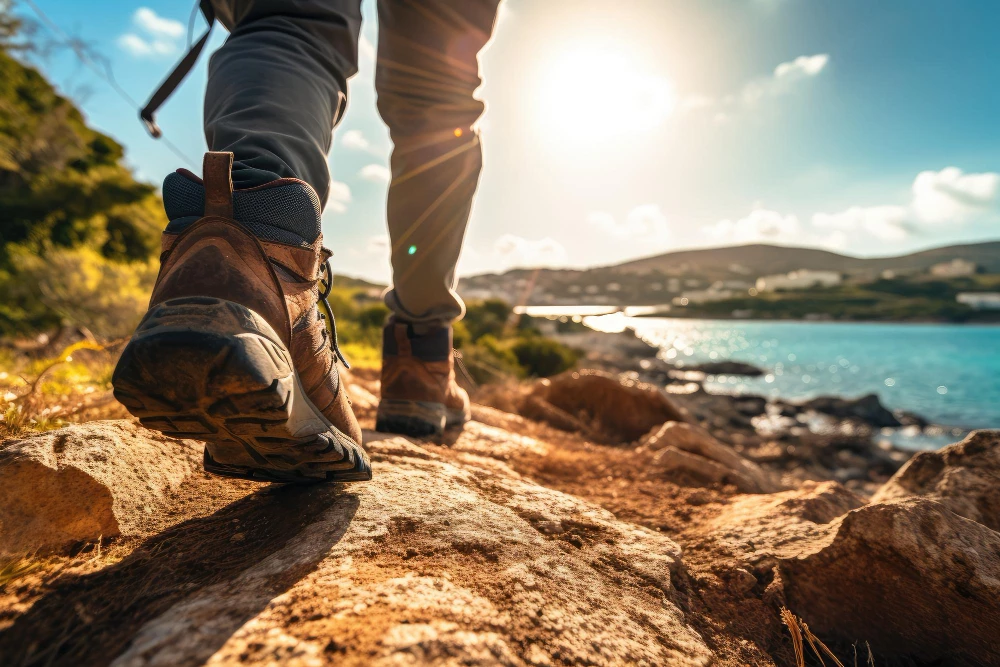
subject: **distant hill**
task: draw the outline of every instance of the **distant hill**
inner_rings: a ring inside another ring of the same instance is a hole
[[[860,258],[819,249],[758,244],[678,251],[631,261],[617,265],[585,269],[516,269],[500,274],[486,274],[464,278],[460,281],[459,292],[469,298],[499,297],[511,303],[522,303],[528,293],[528,305],[562,305],[581,304],[634,305],[670,303],[671,299],[681,293],[705,288],[721,280],[727,288],[739,290],[751,286],[762,275],[785,273],[800,269],[838,271],[857,283],[878,279],[886,270],[902,273],[927,271],[932,265],[958,258],[973,262],[985,273],[1000,274],[1000,240],[936,248],[899,256]]]
[[[860,258],[817,249],[758,244],[673,252],[623,263],[609,268],[620,272],[645,273],[658,271],[668,275],[694,275],[707,279],[722,279],[742,275],[755,277],[766,274],[785,273],[798,269],[829,270],[847,273],[862,271],[877,273],[887,270],[925,270],[935,264],[957,258],[973,261],[989,273],[1000,273],[1000,241],[949,246],[898,256],[867,258]]]

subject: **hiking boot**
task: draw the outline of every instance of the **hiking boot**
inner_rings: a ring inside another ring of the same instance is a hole
[[[442,437],[445,428],[464,425],[470,418],[469,394],[456,383],[454,353],[452,345],[452,328],[448,326],[437,327],[422,335],[416,335],[412,325],[392,318],[383,330],[383,356],[381,378],[381,398],[377,412],[376,430],[418,437]]]
[[[173,437],[205,440],[205,470],[218,475],[276,482],[358,481],[371,479],[370,461],[361,446],[361,431],[338,373],[337,362],[342,360],[327,297],[331,285],[330,252],[321,246],[320,203],[314,191],[302,180],[283,178],[259,187],[233,192],[231,177],[232,153],[206,153],[203,181],[184,169],[168,176],[164,184],[164,202],[170,222],[162,237],[161,266],[148,311],[122,353],[112,379],[115,397],[145,426]]]

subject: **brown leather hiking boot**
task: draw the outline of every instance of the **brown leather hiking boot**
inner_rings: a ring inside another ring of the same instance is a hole
[[[330,286],[329,251],[321,247],[318,198],[308,185],[295,179],[281,179],[255,189],[232,191],[232,153],[207,153],[204,166],[204,181],[185,171],[169,175],[164,185],[164,200],[171,222],[163,234],[161,266],[147,313],[126,347],[113,374],[114,396],[146,426],[171,436],[205,440],[205,470],[219,475],[279,482],[355,481],[371,479],[370,461],[361,446],[361,431],[336,368],[340,356],[332,316],[325,298]]]
[[[396,321],[393,317],[383,329],[383,357],[381,377],[381,398],[377,412],[376,430],[419,437],[430,436],[441,437],[446,427],[460,426],[470,419],[470,404],[467,392],[457,385],[451,327],[438,327],[423,335],[416,335],[411,324]]]

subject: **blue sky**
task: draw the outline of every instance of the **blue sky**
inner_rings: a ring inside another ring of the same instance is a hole
[[[487,113],[482,122],[485,167],[460,269],[467,274],[526,265],[593,266],[674,249],[758,241],[822,247],[862,255],[894,254],[947,243],[1000,238],[1000,11],[993,0],[568,0],[506,0],[494,40],[481,57]],[[348,113],[337,130],[330,165],[337,184],[324,216],[324,233],[340,272],[385,281],[389,275],[384,225],[385,176],[391,144],[374,106],[372,45],[378,40],[373,1],[366,0],[360,74],[351,81]],[[35,0],[68,33],[87,40],[112,61],[116,80],[137,99],[144,100],[181,54],[184,40],[176,22],[186,25],[192,5],[168,1]],[[78,101],[92,124],[121,141],[139,177],[155,182],[183,163],[160,143],[148,138],[132,110],[103,83],[63,51],[35,60],[63,92]],[[197,165],[205,148],[201,127],[205,58],[159,115],[164,132]],[[210,50],[221,44],[226,32],[217,25]]]

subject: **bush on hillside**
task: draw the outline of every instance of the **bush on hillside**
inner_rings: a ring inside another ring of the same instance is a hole
[[[0,306],[0,330],[10,333],[24,333],[57,328],[65,324],[85,327],[102,339],[129,335],[145,312],[157,270],[156,261],[111,262],[92,248],[54,249],[41,256],[20,248],[15,250],[13,257],[17,272],[0,270],[0,291],[4,296]]]
[[[573,367],[579,359],[579,353],[555,340],[539,336],[517,337],[509,347],[518,363],[529,375],[537,377],[546,377],[558,374]]]

